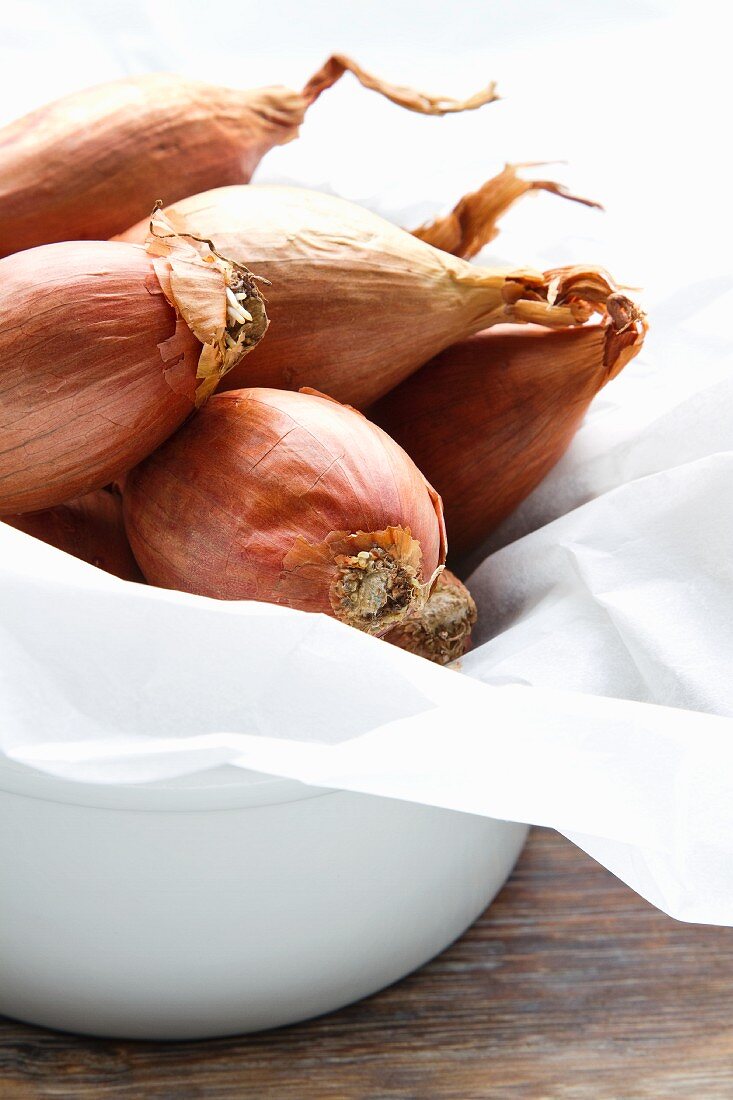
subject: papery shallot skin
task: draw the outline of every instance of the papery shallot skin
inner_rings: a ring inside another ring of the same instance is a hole
[[[463,102],[424,94],[373,77],[344,55],[334,55],[313,75],[301,93],[281,86],[242,90],[193,81],[168,73],[144,75],[118,80],[68,95],[0,129],[0,256],[42,244],[65,240],[109,238],[148,214],[157,198],[166,204],[211,187],[248,182],[261,157],[272,148],[295,139],[309,105],[348,70],[364,85],[409,110],[438,115],[477,108],[496,98],[492,85]]]
[[[4,517],[3,522],[56,548],[123,579],[144,583],[144,578],[131,551],[124,528],[121,497],[115,492],[99,490],[62,505],[42,511]]]
[[[127,477],[124,489],[124,516],[131,547],[149,583],[223,599],[255,599],[352,619],[342,612],[332,584],[339,566],[368,567],[380,555],[398,563],[423,591],[411,606],[421,605],[446,552],[441,503],[410,459],[390,438],[355,411],[319,395],[264,389],[249,389],[215,394],[195,417]],[[389,624],[379,616],[361,627],[376,633]]]
[[[533,322],[562,327],[585,323],[596,310],[603,313],[605,300],[615,289],[606,273],[594,268],[559,269],[545,273],[524,269],[490,269],[476,266],[440,250],[360,206],[334,196],[295,187],[247,186],[221,188],[183,200],[166,209],[165,215],[175,229],[213,242],[214,249],[250,266],[273,283],[265,293],[272,324],[267,340],[228,376],[223,387],[260,386],[294,389],[309,386],[362,409],[407,377],[445,347],[478,330],[509,321]],[[145,220],[119,236],[121,240],[144,241],[149,229]]]
[[[140,246],[103,242],[64,242],[18,253],[0,261],[0,515],[45,509],[106,485],[136,464],[177,428],[194,409],[197,364],[202,347],[165,298],[151,259]]]

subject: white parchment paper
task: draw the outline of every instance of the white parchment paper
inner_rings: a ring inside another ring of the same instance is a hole
[[[569,452],[548,478],[476,555],[470,584],[481,610],[475,648],[455,671],[440,669],[323,617],[252,603],[222,603],[121,582],[0,524],[0,753],[51,774],[84,781],[138,783],[226,765],[558,828],[660,908],[681,919],[733,925],[733,338],[733,277],[725,181],[729,154],[718,134],[727,94],[715,79],[728,65],[723,35],[696,49],[705,4],[529,5],[520,12],[467,2],[445,19],[445,5],[374,3],[366,21],[348,5],[322,4],[304,34],[297,5],[277,5],[261,13],[256,57],[235,27],[213,38],[206,28],[231,8],[191,3],[148,5],[131,1],[103,8],[80,1],[70,13],[39,2],[12,7],[0,51],[10,94],[0,100],[5,118],[93,81],[161,67],[231,84],[302,82],[330,50],[345,49],[382,74],[458,95],[496,76],[506,100],[477,114],[438,121],[406,115],[345,83],[313,108],[300,141],[269,154],[257,179],[300,182],[345,194],[408,226],[421,222],[511,160],[566,158],[555,175],[607,204],[605,215],[540,195],[513,211],[485,258],[543,267],[588,260],[605,263],[621,281],[643,286],[652,326],[645,351],[597,399]]]

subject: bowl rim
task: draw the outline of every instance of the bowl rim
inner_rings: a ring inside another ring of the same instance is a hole
[[[5,794],[81,807],[149,812],[200,812],[241,809],[297,802],[337,793],[336,789],[311,786],[294,780],[248,770],[232,765],[224,765],[194,774],[143,783],[106,783],[71,780],[18,763],[0,754],[0,797]]]

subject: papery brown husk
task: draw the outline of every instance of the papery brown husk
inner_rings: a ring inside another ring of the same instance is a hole
[[[131,551],[124,528],[121,498],[118,494],[102,489],[44,511],[4,517],[3,522],[56,548],[123,579],[144,583],[144,578]]]
[[[528,180],[519,176],[518,169],[535,165],[527,164],[507,164],[501,172],[487,181],[476,191],[464,195],[447,215],[439,217],[412,231],[416,237],[451,254],[467,259],[474,256],[497,236],[499,219],[520,199],[529,193],[544,191],[574,202],[602,210],[601,205],[593,200],[575,195],[560,183],[550,180]]]
[[[224,387],[261,386],[294,389],[311,386],[362,409],[407,377],[445,347],[477,331],[501,322],[534,322],[557,328],[586,323],[594,312],[604,315],[607,300],[618,293],[612,279],[603,269],[576,267],[540,273],[531,269],[491,269],[478,267],[429,245],[365,209],[334,196],[292,187],[247,186],[224,188],[186,199],[164,211],[176,230],[210,240],[216,250],[236,260],[245,257],[254,270],[272,282],[265,295],[273,323],[266,341],[228,376]],[[144,240],[148,222],[132,227],[121,239]]]
[[[496,98],[493,85],[465,101],[428,95],[379,80],[342,55],[334,55],[314,74],[301,93],[280,86],[247,90],[223,88],[164,73],[132,77],[77,92],[43,107],[0,129],[0,256],[42,244],[71,239],[108,239],[148,213],[157,197],[168,203],[211,187],[247,182],[265,152],[296,137],[309,105],[348,70],[363,84],[409,110],[438,115],[477,107]]]
[[[225,304],[225,279],[208,247],[170,239],[152,256],[144,247],[114,242],[65,242],[20,252],[0,261],[0,500],[0,515],[46,509],[104,486],[134,466],[181,425],[226,368],[217,329]],[[203,346],[181,315],[184,311],[200,337],[211,341]],[[245,354],[250,348],[242,337],[238,354]],[[263,313],[258,326],[260,337],[267,323]]]
[[[481,333],[446,350],[370,409],[368,414],[407,450],[442,495],[453,556],[472,552],[528,496],[565,452],[595,394],[639,352],[646,329],[641,314],[628,315],[629,303],[623,298],[618,306],[611,304],[617,320],[564,331],[515,327]]]
[[[255,599],[331,615],[373,633],[380,633],[423,604],[446,554],[441,502],[406,454],[387,435],[354,410],[319,395],[254,389],[215,394],[195,417],[126,478],[123,492],[125,521],[131,545],[146,578],[154,584],[223,599]],[[379,586],[384,579],[390,592],[381,603],[371,600],[387,590]]]
[[[441,665],[447,665],[463,656],[471,645],[471,631],[477,620],[477,609],[474,601],[465,585],[450,570],[444,570],[438,577],[431,593],[422,610],[412,617],[407,619],[384,635],[384,641]]]

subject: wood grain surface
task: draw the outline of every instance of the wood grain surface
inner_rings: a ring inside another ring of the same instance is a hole
[[[405,1100],[496,1098],[599,1100],[733,1097],[733,930],[683,925],[661,915],[562,838],[536,829],[510,882],[480,921],[455,945],[422,970],[380,994],[330,1016],[284,1030],[240,1038],[185,1044],[147,1044],[81,1039],[0,1020],[0,1099],[62,1098],[66,1100],[238,1100],[245,1097],[260,1100]]]

